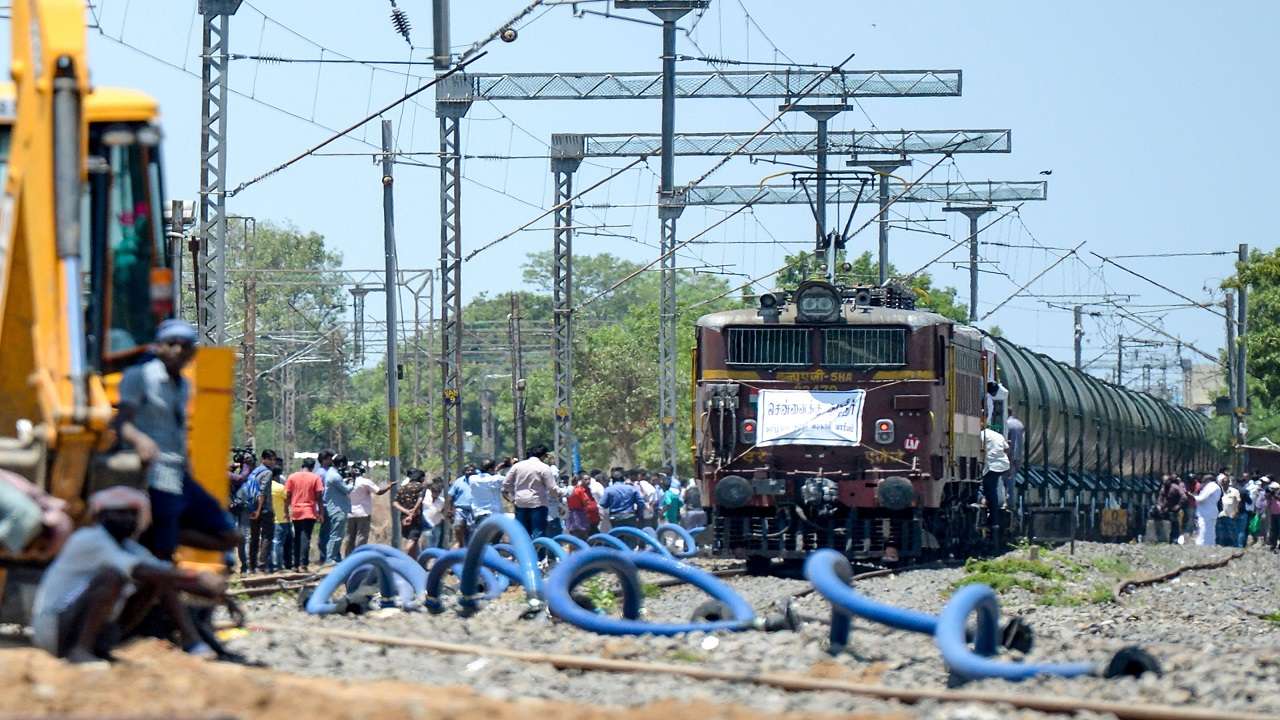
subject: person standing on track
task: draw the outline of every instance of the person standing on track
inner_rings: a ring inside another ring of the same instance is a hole
[[[351,507],[345,540],[345,555],[349,555],[358,547],[368,543],[371,526],[374,495],[383,495],[391,489],[392,483],[380,488],[357,468],[351,473],[352,489],[349,495]]]
[[[1218,506],[1222,493],[1221,487],[1212,475],[1205,475],[1199,488],[1193,495],[1196,507],[1196,526],[1195,545],[1216,545],[1216,521],[1218,514]],[[1221,472],[1225,478],[1225,468]]]
[[[619,477],[611,477],[610,485],[606,489],[600,506],[603,517],[608,519],[612,528],[623,527],[636,527],[638,523],[638,517],[643,504],[643,500],[639,490],[632,484]]]
[[[1014,511],[1016,503],[1015,499],[1016,477],[1020,469],[1024,453],[1025,427],[1021,420],[1015,416],[1013,408],[1009,408],[1005,425],[1005,435],[1008,445],[1007,455],[1009,459],[1010,467],[1004,478],[1004,491],[1003,506]]]
[[[1233,479],[1228,476],[1222,486],[1221,509],[1218,514],[1217,523],[1217,544],[1229,547],[1237,546],[1238,525],[1242,519],[1241,514],[1242,496]]]
[[[984,473],[982,477],[982,489],[987,511],[987,523],[993,541],[997,546],[1001,546],[1000,527],[1000,514],[998,496],[1002,478],[1010,469],[1008,454],[1008,443],[1003,435],[991,427],[984,427],[980,434],[984,455]]]
[[[304,570],[309,569],[310,559],[310,549],[314,528],[321,511],[320,506],[320,498],[323,491],[322,479],[314,471],[315,461],[309,457],[302,461],[302,469],[289,475],[285,484],[289,502],[289,516],[293,526],[294,536],[294,556],[291,564],[297,569]]]
[[[551,455],[544,445],[535,445],[528,452],[528,457],[512,466],[503,484],[503,492],[511,498],[515,508],[515,518],[535,539],[545,534],[549,510],[554,497],[559,495],[556,470],[544,461]]]
[[[352,481],[344,476],[348,459],[343,455],[326,451],[321,453],[321,465],[325,463],[325,453],[329,454],[331,461],[325,472],[323,497],[325,508],[325,520],[328,530],[325,541],[324,563],[335,564],[342,559],[341,546],[346,534],[346,528],[351,508],[350,494],[354,485]]]

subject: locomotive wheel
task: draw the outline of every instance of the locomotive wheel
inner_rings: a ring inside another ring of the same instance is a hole
[[[746,574],[753,576],[764,576],[771,574],[772,564],[772,559],[764,556],[753,556],[746,557]]]

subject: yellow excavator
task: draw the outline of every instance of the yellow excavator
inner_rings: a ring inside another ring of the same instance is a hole
[[[0,85],[0,150],[3,154],[4,191],[0,201],[0,366],[0,468],[16,473],[65,503],[73,520],[81,520],[89,493],[112,484],[144,485],[142,468],[135,455],[120,451],[112,423],[121,371],[144,358],[158,323],[174,315],[174,256],[162,224],[164,204],[157,102],[140,92],[89,85],[84,0],[20,0],[11,5],[12,85]],[[227,499],[234,356],[230,348],[201,348],[189,369],[192,392],[188,411],[192,472],[196,480],[225,505]],[[46,559],[0,553],[0,621],[21,622]],[[216,554],[183,550],[182,560],[214,568],[222,563]]]

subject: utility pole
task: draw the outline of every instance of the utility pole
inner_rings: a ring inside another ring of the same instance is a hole
[[[1248,329],[1247,322],[1247,286],[1242,282],[1237,289],[1238,334],[1235,371],[1236,371],[1237,404],[1234,413],[1238,417],[1239,439],[1242,443],[1247,441],[1247,426],[1244,419],[1249,411],[1247,384],[1247,351],[1246,334]],[[1238,245],[1238,262],[1242,265],[1247,263],[1249,247],[1244,242]]]
[[[398,327],[398,265],[394,226],[394,176],[393,136],[391,121],[384,119],[382,123],[382,174],[385,268],[384,293],[386,297],[386,352],[387,412],[389,439],[389,462],[391,533],[391,547],[400,547],[401,538],[399,513],[395,506],[400,478],[399,420],[397,331]]]
[[[466,76],[455,75],[444,79],[437,85],[436,112],[439,122],[440,178],[440,249],[441,326],[442,344],[440,357],[442,406],[441,427],[442,471],[445,478],[460,476],[464,452],[461,365],[462,361],[461,342],[463,330],[461,288],[462,243],[461,212],[462,156],[461,121],[471,106],[472,98]],[[451,59],[450,46],[449,0],[433,0],[433,61],[438,75],[449,69]]]
[[[1232,445],[1233,449],[1238,442],[1240,417],[1238,410],[1240,406],[1237,384],[1237,347],[1235,307],[1235,294],[1231,291],[1226,291],[1224,301],[1226,321],[1226,371],[1231,410]]]
[[[178,318],[182,317],[182,241],[184,234],[183,202],[179,200],[172,200],[170,206],[170,226],[168,234],[169,250],[173,267],[171,298],[173,305],[173,316]]]
[[[969,234],[968,239],[970,258],[969,272],[970,276],[969,323],[977,322],[979,263],[979,234],[978,221],[981,216],[996,209],[990,206],[966,207],[945,207],[943,211],[959,212],[965,215],[969,220]]]
[[[363,363],[365,358],[365,303],[366,297],[370,290],[362,286],[358,285],[349,290],[353,298],[353,359],[357,366]]]
[[[256,360],[257,281],[254,273],[246,273],[244,283],[245,308],[244,313],[244,331],[242,341],[242,385],[245,441],[247,445],[257,451],[256,434],[257,379]],[[248,241],[246,234],[246,250],[245,257],[249,258]]]
[[[1082,370],[1082,342],[1084,335],[1083,321],[1082,317],[1083,313],[1083,307],[1076,304],[1073,308],[1074,330],[1074,366],[1077,371]]]
[[[199,11],[203,17],[202,50],[202,87],[199,213],[200,258],[196,270],[200,295],[197,299],[198,324],[207,344],[224,345],[226,338],[226,242],[227,228],[226,201],[228,78],[229,60],[229,19],[238,9],[242,0],[199,0]]]
[[[1116,377],[1116,385],[1123,387],[1123,364],[1124,336],[1120,334],[1117,339],[1117,354]]]
[[[511,312],[509,316],[509,337],[512,369],[511,378],[512,386],[514,439],[517,458],[523,459],[525,454],[525,401],[524,397],[525,383],[523,371],[523,348],[521,340],[520,311],[518,294],[512,292],[510,296],[511,304]]]
[[[554,179],[556,211],[554,215],[553,246],[553,326],[552,337],[554,392],[553,446],[557,467],[564,468],[570,466],[575,439],[572,431],[573,349],[572,317],[573,301],[572,253],[573,219],[571,198],[573,176],[580,165],[583,152],[581,135],[575,139],[569,138],[570,146],[553,142],[551,150],[551,167]]]
[[[660,253],[659,358],[659,414],[663,463],[674,476],[677,466],[677,393],[676,370],[678,353],[676,275],[676,223],[684,208],[683,195],[674,191],[674,154],[676,71],[676,22],[690,11],[707,7],[710,0],[615,0],[616,8],[649,9],[662,23],[662,72],[661,157],[658,212],[661,225]]]

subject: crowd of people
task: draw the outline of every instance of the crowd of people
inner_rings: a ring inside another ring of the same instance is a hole
[[[655,527],[664,521],[694,527],[706,524],[697,486],[683,484],[669,473],[613,467],[607,475],[600,470],[571,474],[559,473],[546,446],[534,446],[524,459],[489,460],[465,466],[460,475],[447,483],[440,476],[429,481],[423,469],[410,469],[398,485],[393,503],[399,517],[403,550],[414,553],[428,547],[460,547],[467,543],[474,528],[493,514],[511,514],[534,538],[567,533],[583,539],[618,526]],[[328,449],[300,461],[298,469],[286,476],[284,462],[275,451],[265,448],[258,457],[248,449],[237,454],[230,470],[231,512],[243,537],[236,550],[239,573],[311,570],[313,556],[317,565],[334,564],[370,540],[374,498],[392,490],[392,483],[380,485],[367,477],[364,466]]]
[[[1245,471],[1237,479],[1224,466],[1215,474],[1189,474],[1184,477],[1168,474],[1163,476],[1160,494],[1152,514],[1154,519],[1171,523],[1170,542],[1235,547],[1266,544],[1273,552],[1280,546],[1280,483],[1265,475],[1256,477]]]

